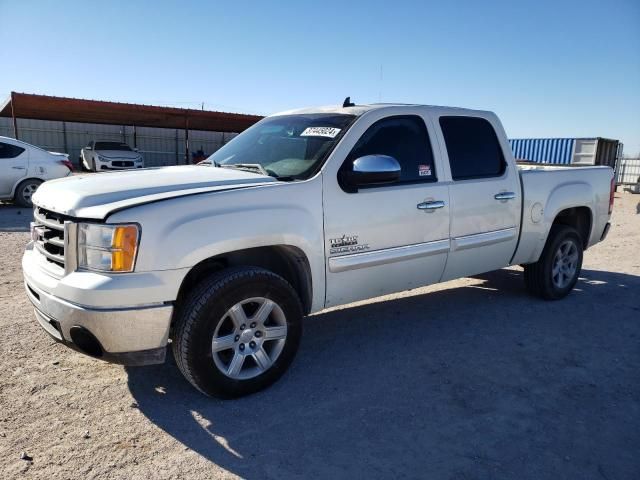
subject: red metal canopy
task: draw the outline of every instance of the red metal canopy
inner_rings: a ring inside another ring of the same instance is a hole
[[[241,132],[264,117],[259,116],[234,113],[177,108],[69,98],[12,92],[9,99],[0,106],[0,116],[7,117],[60,121],[152,127],[215,131],[220,132]]]

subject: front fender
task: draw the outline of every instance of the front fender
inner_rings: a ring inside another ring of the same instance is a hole
[[[208,215],[178,219],[165,225],[160,234],[163,240],[160,249],[168,251],[163,265],[175,268],[190,267],[208,258],[228,252],[257,247],[277,245],[287,245],[296,247],[303,251],[307,257],[313,256],[314,250],[323,245],[321,231],[310,216],[302,209],[295,207],[275,206],[267,206],[246,211],[212,212]]]
[[[139,206],[116,213],[109,217],[108,222],[138,222],[141,226],[141,237],[135,272],[181,269],[188,269],[206,259],[223,254],[244,249],[279,245],[296,247],[304,253],[308,260],[314,285],[313,296],[314,311],[324,300],[324,252],[321,179],[286,184],[280,183],[257,187],[187,196]]]

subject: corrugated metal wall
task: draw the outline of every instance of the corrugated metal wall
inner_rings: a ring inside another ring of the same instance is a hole
[[[617,183],[618,184],[628,185],[633,184],[640,183],[640,158],[622,158],[618,168]]]
[[[595,165],[606,165],[615,168],[617,159],[622,157],[622,145],[619,141],[604,139],[598,139],[598,145],[595,160]]]
[[[134,147],[134,127],[124,126],[25,119],[17,119],[18,132],[20,139],[50,151],[68,153],[72,161],[78,165],[81,148],[85,146],[92,140],[105,140],[122,141]],[[135,136],[137,148],[144,155],[146,167],[185,164],[185,131],[181,129],[170,129],[143,127],[136,127]],[[189,130],[189,144],[190,154],[202,149],[207,157],[238,134],[193,130]],[[0,136],[13,137],[13,127],[11,118],[0,117]]]
[[[510,139],[509,141],[514,155],[517,160],[524,160],[542,163],[565,164],[571,164],[575,142],[574,138],[542,138],[540,139]]]

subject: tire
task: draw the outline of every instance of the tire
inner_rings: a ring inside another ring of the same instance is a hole
[[[96,165],[95,158],[92,158],[91,163],[91,167],[90,171],[96,172],[98,171]]]
[[[15,201],[19,206],[24,207],[33,207],[32,196],[43,181],[36,179],[28,179],[23,181],[16,187],[15,196]]]
[[[298,349],[302,332],[302,305],[296,292],[285,279],[269,271],[255,267],[237,267],[215,273],[201,281],[192,292],[187,295],[178,314],[173,336],[172,347],[177,366],[188,381],[204,394],[221,398],[236,398],[257,392],[271,385],[281,377],[292,362]]]
[[[524,266],[524,278],[526,287],[531,294],[547,300],[558,300],[568,295],[574,287],[579,277],[583,259],[583,244],[580,236],[576,229],[565,225],[553,225],[542,253],[538,262]]]

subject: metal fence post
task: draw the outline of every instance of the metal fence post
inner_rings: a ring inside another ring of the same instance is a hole
[[[10,94],[11,100],[11,109],[13,124],[13,129],[14,137],[17,141],[19,139],[18,132],[17,121],[15,113],[14,102],[15,104],[14,92],[11,92],[11,96]]]
[[[175,131],[175,164],[178,165],[179,163],[179,131],[177,128]]]
[[[185,137],[185,165],[187,165],[190,163],[189,160],[189,120],[187,116],[186,120]]]

